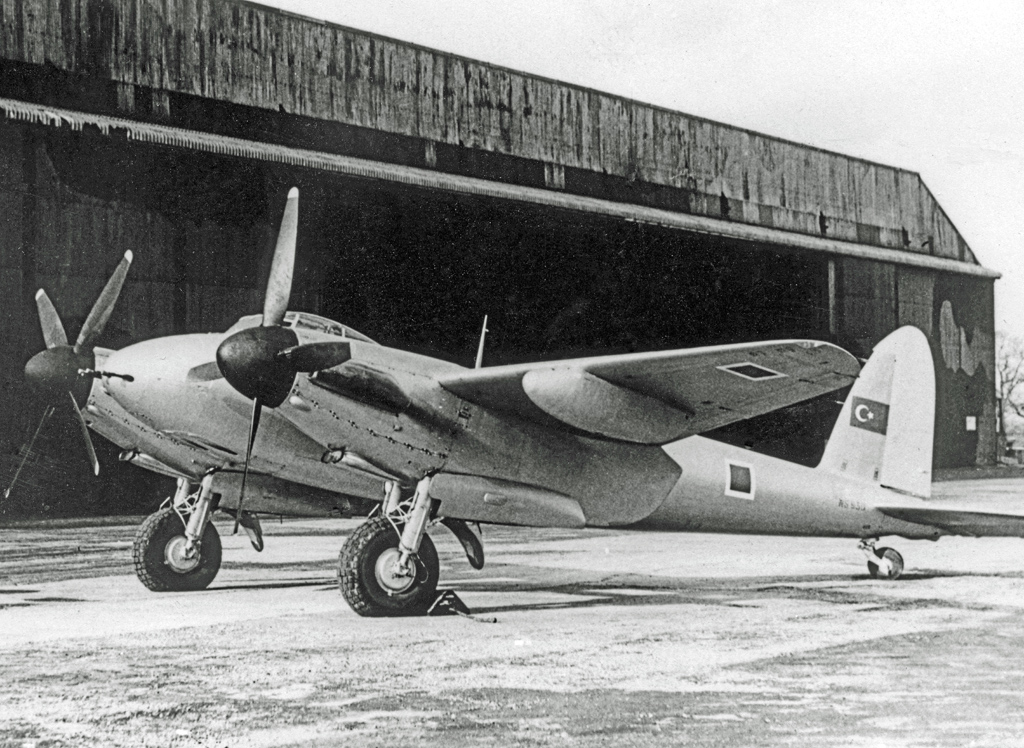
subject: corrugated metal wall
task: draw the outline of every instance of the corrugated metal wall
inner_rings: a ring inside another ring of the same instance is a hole
[[[124,110],[174,117],[169,91],[423,139],[427,151],[436,143],[545,162],[548,186],[570,190],[594,173],[680,190],[680,208],[696,213],[973,262],[972,253],[917,174],[816,149],[656,107],[241,2],[215,0],[0,0],[0,57],[108,79],[119,84],[116,103]]]

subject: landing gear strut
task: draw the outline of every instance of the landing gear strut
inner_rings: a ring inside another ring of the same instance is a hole
[[[859,548],[868,557],[868,572],[874,578],[895,580],[902,575],[904,568],[904,562],[902,556],[896,550],[887,547],[875,548],[875,540],[866,539],[861,541]]]
[[[368,520],[353,533],[343,547],[339,557],[339,585],[343,596],[357,614],[372,617],[415,615],[424,615],[435,599],[439,573],[439,560],[433,543],[425,531],[431,508],[429,493],[430,476],[420,481],[411,500],[404,503],[398,501],[391,486],[385,508],[392,511]]]
[[[212,473],[203,478],[198,492],[189,495],[189,483],[181,478],[173,502],[148,517],[139,528],[133,544],[133,560],[137,576],[146,587],[154,591],[197,591],[207,588],[217,574],[221,563],[222,549],[219,533],[209,519],[215,507],[211,488]]]

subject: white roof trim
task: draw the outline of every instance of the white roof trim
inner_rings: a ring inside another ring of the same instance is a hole
[[[0,110],[10,119],[58,127],[64,125],[80,131],[84,125],[96,126],[106,136],[113,130],[122,131],[132,140],[335,172],[355,177],[396,182],[425,188],[511,200],[582,212],[616,217],[625,220],[747,241],[771,244],[910,267],[991,279],[1001,278],[1001,273],[976,264],[922,254],[843,241],[749,224],[531,187],[503,183],[431,170],[254,141],[173,127],[75,111],[0,98]]]

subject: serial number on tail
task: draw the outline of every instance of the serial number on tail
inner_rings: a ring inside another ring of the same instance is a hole
[[[838,502],[840,508],[856,511],[866,512],[868,508],[864,503],[840,499]]]

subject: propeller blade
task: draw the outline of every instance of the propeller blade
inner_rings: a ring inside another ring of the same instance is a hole
[[[263,326],[276,326],[282,323],[288,306],[291,290],[294,265],[298,224],[298,189],[293,187],[289,192],[280,228],[267,286],[263,314]]]
[[[232,534],[237,534],[242,514],[245,495],[245,490],[252,451],[256,435],[259,425],[262,408],[261,402],[259,398],[255,398],[253,402],[253,407],[247,448],[240,491],[239,502],[235,516],[235,521]]]
[[[9,499],[11,493],[32,451],[32,449],[45,423],[52,414],[54,410],[53,405],[48,405],[45,409],[42,417],[24,453],[17,469],[14,474],[8,487],[3,494],[4,499]]]
[[[277,358],[286,360],[294,371],[308,373],[333,368],[351,359],[351,348],[348,342],[329,341],[300,345],[288,348],[277,354]]]
[[[96,340],[101,334],[112,312],[126,277],[128,270],[133,258],[133,253],[129,250],[125,254],[94,304],[80,332],[74,347],[75,353],[79,353],[85,350],[91,350]]]
[[[99,476],[100,466],[85,419],[78,407],[73,394],[69,390],[68,394],[71,401],[72,407],[79,424],[84,439],[87,452],[93,469],[94,475]]]
[[[217,380],[223,378],[216,360],[208,363],[195,366],[190,369],[186,375],[186,381],[192,383],[203,383]]]
[[[44,290],[40,289],[35,297],[44,339],[47,349],[69,345],[66,333],[57,311]]]

